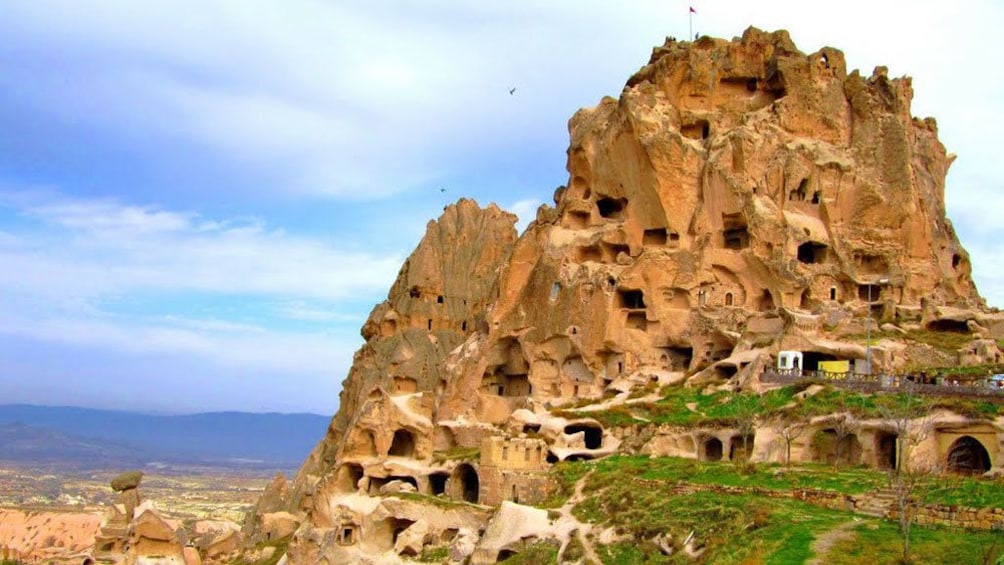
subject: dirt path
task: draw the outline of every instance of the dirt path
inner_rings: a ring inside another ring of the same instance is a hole
[[[573,494],[565,504],[558,510],[564,521],[574,525],[571,533],[577,537],[583,549],[585,563],[592,565],[602,565],[602,561],[599,557],[587,535],[592,529],[592,525],[580,522],[572,513],[573,507],[584,499],[583,491],[586,481],[594,471],[590,471],[576,482]],[[570,536],[559,550],[559,556],[563,554],[570,540]]]
[[[814,557],[805,563],[808,565],[823,565],[826,563],[825,558],[832,546],[839,542],[846,540],[853,539],[857,535],[852,529],[860,523],[853,521],[848,521],[837,526],[825,532],[817,537],[813,542],[810,547]]]

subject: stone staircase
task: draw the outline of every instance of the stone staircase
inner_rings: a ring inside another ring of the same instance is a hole
[[[890,516],[890,511],[894,509],[896,505],[896,496],[894,492],[887,488],[883,488],[855,497],[855,512],[875,517],[886,518]]]

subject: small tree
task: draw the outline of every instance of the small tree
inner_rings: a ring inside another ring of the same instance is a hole
[[[804,420],[794,419],[797,417],[784,417],[776,422],[771,428],[775,433],[779,442],[783,445],[785,450],[784,457],[784,464],[786,467],[790,465],[791,455],[791,447],[794,442],[803,435],[808,428],[807,424]]]
[[[933,417],[928,412],[924,401],[909,387],[905,393],[892,397],[893,402],[878,406],[884,427],[896,434],[896,447],[894,472],[910,465],[909,452],[929,436],[933,428]]]
[[[856,422],[849,413],[840,413],[829,418],[825,424],[827,429],[832,430],[835,436],[834,455],[834,466],[839,467],[845,454],[842,454],[845,442],[853,433],[856,428]],[[846,456],[847,460],[850,461],[850,452]]]
[[[976,538],[976,542],[979,548],[981,563],[983,565],[994,565],[1004,559],[1004,538],[999,531],[981,531],[977,532],[971,532],[971,536]]]
[[[901,563],[910,563],[910,540],[911,528],[916,516],[916,510],[924,498],[923,488],[929,479],[926,473],[915,467],[910,470],[895,470],[890,473],[888,485],[895,501],[900,532],[902,540],[902,550]]]
[[[743,461],[735,461],[736,464],[740,464],[744,471],[751,468],[749,439],[755,432],[757,419],[762,409],[762,398],[757,394],[737,394],[731,399],[734,406],[734,414],[737,430],[740,434],[743,447]]]
[[[896,433],[896,451],[894,468],[889,470],[888,480],[889,490],[893,493],[898,513],[899,528],[902,538],[902,562],[910,563],[910,539],[911,527],[915,519],[917,509],[935,490],[931,477],[943,468],[936,462],[914,460],[911,456],[912,450],[929,436],[933,428],[933,417],[925,412],[925,405],[912,389],[907,389],[907,393],[893,397],[894,401],[879,407],[884,427]]]

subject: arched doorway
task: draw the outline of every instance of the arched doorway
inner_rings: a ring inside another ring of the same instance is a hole
[[[566,426],[564,432],[569,435],[575,434],[580,432],[584,432],[584,444],[587,449],[599,449],[602,445],[603,432],[602,428],[596,425],[587,423],[579,423]]]
[[[458,466],[454,472],[454,492],[454,496],[458,496],[464,501],[478,504],[480,487],[477,471],[470,465],[465,463]]]
[[[897,469],[897,434],[889,432],[880,432],[875,436],[876,466],[880,469]]]
[[[989,470],[991,466],[990,456],[983,444],[971,436],[963,436],[955,441],[949,449],[947,460],[948,471],[966,474],[982,474]]]
[[[704,455],[703,460],[708,461],[721,461],[723,454],[723,443],[717,438],[714,437],[707,440],[704,444]]]

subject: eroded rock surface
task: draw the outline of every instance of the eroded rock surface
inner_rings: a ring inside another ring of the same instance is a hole
[[[691,432],[663,431],[643,440],[606,429],[586,411],[556,414],[553,409],[589,401],[603,408],[635,401],[663,386],[758,388],[758,377],[783,349],[804,352],[806,370],[824,361],[863,359],[866,346],[859,336],[886,323],[886,335],[874,348],[874,365],[888,372],[926,355],[937,362],[974,363],[1003,358],[994,340],[1004,332],[1004,317],[986,308],[971,279],[969,259],[944,212],[945,175],[954,157],[939,143],[935,121],[910,116],[911,79],[890,77],[883,67],[866,76],[847,71],[840,50],[800,53],[784,30],[770,34],[751,28],[734,41],[706,38],[693,42],[667,41],[628,82],[620,96],[576,113],[570,121],[569,179],[518,240],[510,213],[464,200],[447,208],[406,262],[386,300],[375,308],[361,331],[367,342],[356,355],[330,429],[290,485],[276,483],[244,528],[250,539],[263,540],[267,516],[280,511],[300,521],[288,552],[290,562],[401,562],[431,547],[449,548],[448,559],[486,561],[531,541],[534,534],[496,522],[506,515],[532,516],[540,536],[550,535],[547,516],[507,504],[494,519],[492,508],[504,502],[535,504],[549,494],[546,470],[557,460],[599,458],[629,446],[652,453],[704,457],[715,448],[718,456],[774,457],[765,446],[734,442],[732,430],[711,430],[703,440]],[[918,330],[955,332],[971,338],[959,351],[933,353],[901,337]]]

